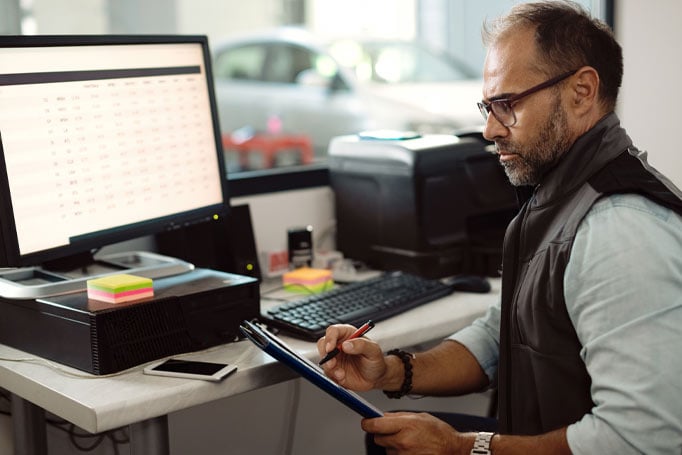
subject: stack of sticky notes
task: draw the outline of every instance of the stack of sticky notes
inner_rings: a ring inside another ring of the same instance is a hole
[[[87,281],[87,292],[88,298],[101,301],[112,303],[132,302],[138,300],[153,297],[153,283],[151,279],[143,277],[126,274],[115,274]]]
[[[331,270],[302,267],[283,274],[283,285],[286,290],[294,292],[307,293],[318,293],[333,288],[333,282]]]

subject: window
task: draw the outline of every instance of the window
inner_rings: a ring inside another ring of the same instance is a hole
[[[494,17],[506,11],[510,5],[506,0],[408,0],[401,2],[390,0],[329,2],[325,0],[226,0],[196,4],[196,0],[93,0],[84,7],[82,0],[0,0],[0,10],[9,13],[0,15],[0,33],[89,34],[117,34],[156,33],[207,34],[214,54],[214,70],[222,131],[224,135],[247,136],[264,132],[309,137],[315,158],[304,162],[298,149],[284,150],[268,169],[261,160],[242,164],[233,156],[227,160],[232,195],[287,189],[320,184],[326,180],[326,150],[330,137],[372,129],[407,129],[430,133],[450,133],[481,119],[474,103],[480,99],[480,72],[485,52],[480,41],[480,25],[485,17]],[[581,0],[582,4],[612,23],[614,0]],[[242,35],[259,36],[258,41],[226,53],[227,45]],[[288,29],[275,38],[269,30],[286,24],[301,24],[311,31]],[[331,50],[342,38],[357,38],[343,55]],[[447,96],[447,84],[461,84],[466,90],[454,101]],[[414,51],[414,42],[425,43],[439,52]]]

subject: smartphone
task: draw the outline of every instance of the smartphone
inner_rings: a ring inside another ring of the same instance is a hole
[[[149,365],[143,369],[143,373],[153,375],[206,380],[215,382],[220,381],[236,370],[238,366],[221,363],[216,363],[172,358]]]

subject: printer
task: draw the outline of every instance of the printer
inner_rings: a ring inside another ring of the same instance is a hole
[[[499,276],[503,238],[506,227],[518,210],[516,195],[489,143],[478,133],[463,135],[423,135],[407,132],[372,132],[332,138],[329,148],[330,183],[334,193],[337,236],[337,248],[348,258],[361,261],[374,268],[411,272],[429,278],[435,278],[465,273],[492,276]]]

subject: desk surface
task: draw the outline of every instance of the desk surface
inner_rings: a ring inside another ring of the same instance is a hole
[[[0,360],[0,386],[92,433],[110,430],[198,405],[282,382],[296,377],[295,373],[272,359],[248,341],[241,341],[178,357],[237,364],[239,370],[220,383],[144,375],[142,365],[114,375],[99,377],[68,367],[48,362],[33,355],[0,344],[0,359],[27,359],[23,361]],[[498,299],[500,288],[500,279],[492,279],[493,291],[488,294],[456,293],[378,323],[369,337],[381,343],[383,349],[412,346],[439,340],[464,327],[484,312],[487,307]],[[318,359],[315,343],[283,336],[287,343],[310,359]],[[266,310],[273,303],[263,299],[262,310]]]

